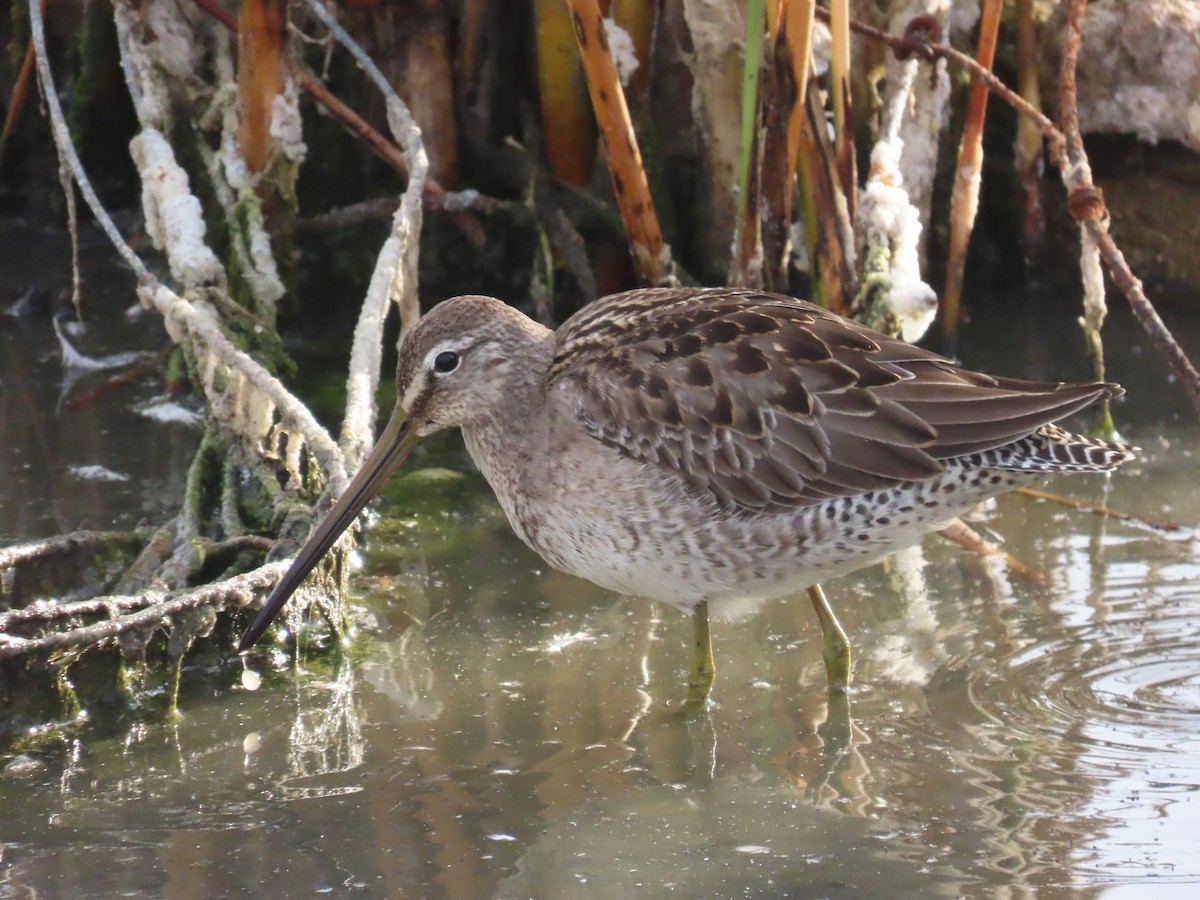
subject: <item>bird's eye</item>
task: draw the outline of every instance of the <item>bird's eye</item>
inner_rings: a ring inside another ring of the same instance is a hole
[[[435,356],[433,367],[435,372],[441,374],[446,374],[454,371],[459,365],[460,361],[460,357],[458,353],[453,351],[444,351]]]

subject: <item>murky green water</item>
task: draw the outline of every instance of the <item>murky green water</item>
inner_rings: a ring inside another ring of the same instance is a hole
[[[897,560],[825,586],[859,654],[849,706],[831,708],[825,694],[818,629],[805,598],[773,604],[751,620],[714,625],[718,674],[710,716],[680,719],[691,624],[672,610],[616,596],[549,570],[518,542],[454,438],[414,461],[427,471],[390,489],[355,584],[378,629],[354,658],[307,662],[295,676],[274,673],[257,692],[229,686],[229,673],[187,672],[180,721],[161,724],[103,723],[0,774],[0,897],[148,895],[183,897],[249,894],[486,897],[686,896],[827,897],[994,895],[1002,886],[1053,896],[1193,895],[1200,880],[1200,485],[1200,431],[1149,352],[1138,350],[1128,323],[1118,321],[1110,373],[1131,388],[1117,416],[1144,456],[1113,478],[1063,478],[1051,490],[1187,526],[1171,533],[1017,496],[1003,498],[974,522],[1049,581],[1044,586],[935,538]],[[1008,321],[995,357],[968,346],[969,361],[1014,375],[1080,375],[1076,334],[1064,328],[1060,344],[1030,339],[1026,327],[1046,316],[1027,309]],[[38,501],[9,484],[0,495],[0,535],[26,538],[62,527],[62,514],[11,515]],[[144,499],[153,515],[176,486],[170,465],[158,476],[144,439],[112,449],[116,468],[158,480]],[[115,500],[72,496],[69,518],[102,517]],[[195,440],[177,426],[156,426],[162,446]],[[102,435],[70,452],[93,457],[109,446]],[[33,352],[34,364],[53,377],[52,351]],[[980,320],[972,333],[990,338],[1002,331]],[[43,338],[6,343],[6,355]],[[68,429],[62,413],[43,427]]]

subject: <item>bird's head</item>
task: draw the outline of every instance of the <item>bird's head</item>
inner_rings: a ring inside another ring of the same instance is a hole
[[[436,306],[414,326],[401,345],[396,376],[397,413],[403,412],[413,433],[422,437],[446,428],[467,425],[496,414],[521,386],[541,377],[547,364],[543,347],[551,332],[501,301],[491,297],[470,295],[452,298]]]

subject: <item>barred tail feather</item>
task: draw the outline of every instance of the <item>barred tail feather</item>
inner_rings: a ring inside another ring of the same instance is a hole
[[[1014,471],[1078,472],[1108,472],[1134,457],[1134,450],[1128,446],[1072,433],[1052,424],[1046,424],[1028,436],[1012,443],[1000,450],[1001,458],[995,461],[994,467]]]

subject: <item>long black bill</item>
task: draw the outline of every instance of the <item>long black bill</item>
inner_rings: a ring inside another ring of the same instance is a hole
[[[296,589],[330,548],[403,462],[421,438],[409,429],[402,412],[398,406],[381,435],[346,490],[300,551],[287,571],[274,588],[252,624],[242,636],[238,646],[239,652],[247,650],[256,643]]]

